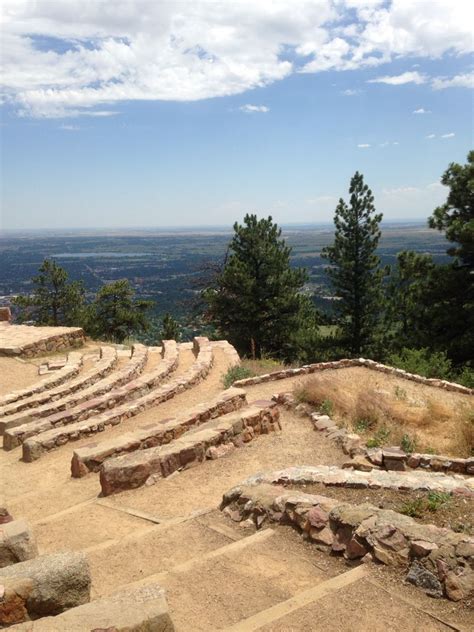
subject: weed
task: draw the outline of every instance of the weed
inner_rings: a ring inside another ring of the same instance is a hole
[[[326,399],[321,403],[320,410],[321,412],[326,415],[331,416],[331,415],[333,411],[333,404],[331,400],[330,399]]]
[[[424,504],[422,499],[418,498],[418,499],[409,500],[402,504],[399,510],[399,512],[405,515],[412,517],[421,517],[423,512]]]
[[[451,495],[445,492],[429,492],[427,499],[427,507],[429,511],[436,512],[440,508],[446,505],[451,501]]]
[[[225,388],[229,388],[234,382],[238,380],[247,378],[255,375],[251,370],[246,367],[239,365],[237,365],[229,368],[223,378],[223,383]]]
[[[407,399],[407,395],[406,390],[398,386],[396,386],[395,389],[395,397],[400,400],[406,401]]]
[[[385,427],[381,427],[370,439],[367,440],[366,445],[370,448],[379,447],[383,445],[387,442],[389,438],[391,433],[389,429]]]
[[[403,450],[407,453],[414,453],[417,447],[417,442],[415,437],[411,438],[408,434],[404,434],[400,442],[400,446],[402,450]]]

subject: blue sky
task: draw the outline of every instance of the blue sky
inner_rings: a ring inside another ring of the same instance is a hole
[[[388,219],[424,219],[447,195],[438,180],[450,161],[463,162],[472,144],[472,40],[469,4],[462,1],[430,2],[431,11],[426,15],[426,2],[286,2],[238,3],[181,3],[179,15],[173,5],[139,1],[107,3],[118,10],[97,12],[98,3],[82,2],[79,22],[74,1],[38,2],[34,9],[27,3],[7,0],[3,30],[5,40],[2,118],[2,228],[22,228],[165,226],[230,224],[248,211],[272,215],[279,222],[330,222],[338,197],[346,196],[350,177],[358,169],[376,195],[376,207]]]

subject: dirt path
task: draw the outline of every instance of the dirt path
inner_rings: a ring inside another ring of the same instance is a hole
[[[38,376],[38,368],[35,364],[15,358],[0,357],[0,397],[13,391],[18,390],[39,382],[47,376]]]

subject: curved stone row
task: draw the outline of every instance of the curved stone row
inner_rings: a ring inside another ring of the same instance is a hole
[[[249,487],[244,484],[234,488],[224,495],[221,508],[234,521],[252,521],[258,529],[267,522],[289,524],[298,529],[307,540],[328,553],[343,554],[347,560],[377,561],[387,565],[409,568],[405,580],[421,587],[433,598],[445,596],[454,601],[470,598],[474,590],[474,538],[467,535],[431,525],[419,524],[409,517],[390,510],[380,509],[369,504],[355,505],[319,495],[309,494],[263,484]]]
[[[52,389],[33,395],[22,400],[0,408],[0,417],[8,416],[22,411],[23,410],[41,406],[43,404],[50,402],[55,402],[81,389],[85,389],[106,376],[113,370],[117,363],[118,359],[116,351],[113,347],[104,346],[100,348],[100,354],[98,359],[89,370],[81,373],[76,377]]]
[[[240,359],[239,355],[234,346],[230,344],[227,340],[221,340],[219,341],[212,341],[211,344],[212,348],[218,348],[222,350],[227,358],[230,366],[235,366],[240,364]]]
[[[320,465],[316,466],[295,466],[276,471],[259,473],[246,480],[243,484],[248,485],[256,485],[261,483],[280,484],[299,484],[321,483],[328,487],[333,486],[360,488],[379,489],[383,488],[404,491],[431,491],[461,494],[470,497],[474,497],[474,478],[455,474],[451,475],[420,471],[404,472],[380,470],[373,470],[366,472],[340,468],[336,466]]]
[[[107,407],[109,401],[119,388],[125,389],[132,379],[143,371],[148,357],[148,347],[138,344],[133,346],[131,358],[123,367],[88,387],[58,400],[38,407],[30,411],[8,416],[0,420],[0,435],[3,431],[4,437],[3,448],[8,451],[19,445],[28,437],[55,426],[67,424],[87,417],[94,413],[97,407]]]
[[[282,370],[271,373],[248,378],[236,381],[234,385],[238,387],[242,387],[304,375],[312,374],[320,371],[353,367],[364,367],[373,370],[405,379],[425,385],[431,386],[449,391],[472,395],[474,394],[474,389],[444,380],[429,378],[414,374],[409,373],[403,370],[389,366],[367,359],[360,358],[358,359],[344,359],[332,362],[323,362],[304,366],[299,368]]]
[[[54,449],[70,441],[78,440],[104,430],[108,427],[120,424],[124,420],[136,415],[147,409],[173,397],[178,393],[187,389],[206,377],[212,365],[213,357],[211,346],[207,338],[195,338],[195,349],[199,349],[196,360],[190,368],[181,377],[173,379],[160,386],[156,384],[177,366],[178,358],[176,343],[172,341],[164,341],[164,346],[174,347],[175,357],[164,360],[156,371],[140,378],[137,382],[138,388],[130,383],[123,388],[114,392],[108,402],[107,410],[90,418],[64,426],[42,431],[27,439],[23,443],[23,461],[30,462],[39,458],[44,453]],[[117,400],[119,396],[123,396],[122,404],[117,406]]]
[[[66,364],[62,368],[40,381],[30,386],[23,389],[11,392],[0,398],[0,406],[5,406],[45,391],[56,387],[79,374],[83,363],[83,354],[80,352],[69,352]]]
[[[100,470],[100,480],[102,492],[105,496],[125,490],[136,488],[168,476],[177,470],[202,462],[207,458],[217,458],[232,449],[250,441],[261,434],[266,434],[280,428],[279,409],[273,401],[258,401],[238,410],[204,423],[186,432],[166,445],[146,449],[113,458],[104,462]]]
[[[247,404],[245,391],[243,389],[229,388],[207,402],[198,405],[176,418],[163,419],[141,426],[134,430],[114,438],[85,446],[74,451],[71,463],[71,476],[78,478],[82,477],[91,472],[98,472],[103,462],[116,456],[165,444],[181,436],[184,432],[209,420],[239,409]]]

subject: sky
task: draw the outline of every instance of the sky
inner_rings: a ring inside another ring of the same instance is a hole
[[[331,222],[339,197],[346,198],[351,176],[359,170],[374,193],[377,211],[387,220],[424,220],[448,193],[439,180],[450,162],[464,162],[473,140],[473,4],[468,0],[245,0],[240,2],[121,0],[1,0],[1,74],[0,80],[1,190],[0,229],[28,229],[229,225],[251,211],[284,224]]]

